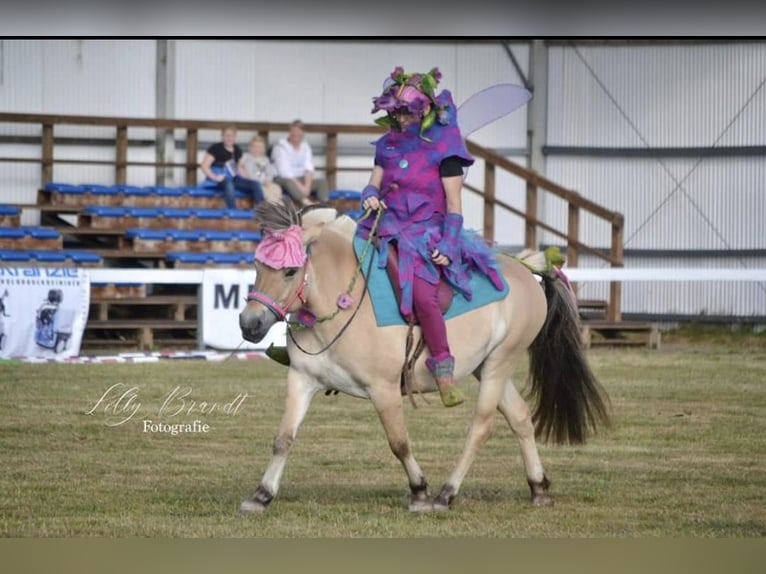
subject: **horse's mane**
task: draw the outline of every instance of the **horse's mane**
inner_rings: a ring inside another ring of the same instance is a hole
[[[263,230],[278,231],[286,229],[293,225],[301,225],[301,215],[296,209],[292,201],[263,201],[257,205],[255,213],[255,218]]]
[[[287,229],[292,225],[299,225],[305,230],[318,226],[324,226],[323,232],[334,232],[349,242],[353,239],[356,229],[356,222],[350,217],[346,215],[339,215],[334,207],[322,205],[311,206],[298,211],[292,201],[279,200],[275,202],[265,201],[257,205],[255,218],[259,222],[261,229],[275,231]]]

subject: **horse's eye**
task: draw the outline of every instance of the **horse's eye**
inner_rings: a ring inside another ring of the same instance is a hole
[[[295,276],[298,271],[298,269],[296,268],[291,268],[287,270],[286,269],[285,276],[287,278],[291,278]]]

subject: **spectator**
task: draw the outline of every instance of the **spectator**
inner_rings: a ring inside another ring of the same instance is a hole
[[[288,136],[280,140],[274,147],[272,155],[277,171],[278,176],[275,181],[292,197],[294,201],[302,205],[310,205],[315,203],[313,197],[322,202],[328,201],[329,194],[326,180],[314,177],[314,170],[312,149],[304,139],[303,125],[300,120],[296,120],[291,123]]]
[[[278,201],[282,195],[282,188],[273,180],[276,176],[276,168],[269,158],[266,153],[266,144],[264,138],[260,136],[255,136],[250,140],[248,152],[244,153],[241,162],[243,175],[252,180],[260,182],[263,188],[265,199],[269,201]]]
[[[236,209],[236,200],[235,189],[251,194],[254,205],[264,200],[263,188],[260,182],[244,177],[241,164],[242,150],[236,143],[237,129],[233,126],[228,126],[222,129],[222,141],[211,145],[206,151],[200,166],[207,179],[208,183],[215,184],[216,189],[223,191],[226,204],[229,209]]]

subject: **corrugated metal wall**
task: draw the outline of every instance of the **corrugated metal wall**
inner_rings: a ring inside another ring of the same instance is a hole
[[[766,146],[766,43],[605,47],[581,46],[551,47],[550,68],[548,142],[550,146],[659,148],[663,147]],[[766,235],[757,231],[766,207],[762,186],[766,178],[766,157],[694,158],[641,158],[590,157],[584,156],[550,156],[547,161],[547,174],[594,201],[625,215],[626,248],[665,249],[766,249]],[[582,230],[586,242],[604,246],[609,236],[588,226]],[[561,221],[565,214],[555,207],[546,209],[552,221]],[[543,241],[556,240],[548,234]]]
[[[693,148],[766,146],[766,42],[740,43],[603,46],[566,45],[549,48],[549,96],[547,145],[579,148]],[[583,150],[582,155],[552,155],[546,158],[548,177],[625,216],[624,246],[626,250],[766,250],[763,220],[766,213],[766,156],[735,157],[642,157],[600,157]],[[622,284],[623,313],[766,316],[766,285],[751,283],[667,283],[638,282]],[[638,257],[626,254],[626,267],[686,268],[691,267],[761,268],[766,262],[763,257]],[[591,245],[610,247],[609,225],[590,217],[581,222],[582,240]],[[545,219],[561,227],[567,223],[564,202],[546,201]],[[580,284],[581,298],[608,299],[608,284]],[[581,254],[580,267],[603,267],[604,262]],[[559,244],[558,238],[544,233],[542,241]]]

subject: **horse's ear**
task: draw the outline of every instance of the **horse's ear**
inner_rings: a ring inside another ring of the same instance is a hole
[[[308,229],[304,228],[303,233],[303,243],[304,247],[308,247],[308,246],[316,241],[321,233],[324,227],[324,223],[321,223],[310,226]]]

